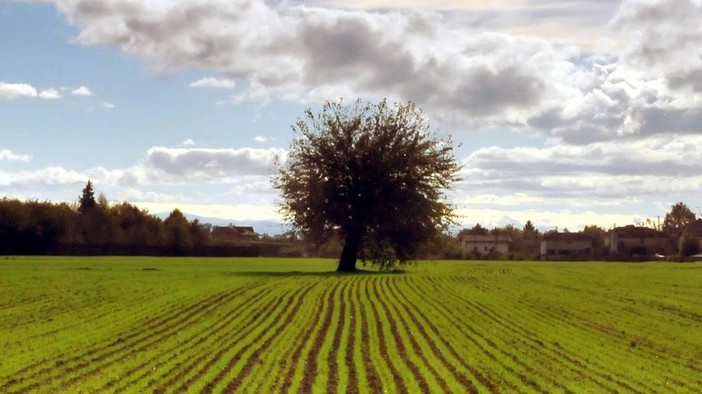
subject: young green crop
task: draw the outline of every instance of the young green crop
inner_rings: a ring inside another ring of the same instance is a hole
[[[346,275],[334,274],[335,261],[314,259],[223,259],[112,257],[13,257],[0,259],[0,350],[0,392],[149,391],[345,392],[420,391],[439,392],[614,392],[700,392],[702,381],[702,264],[632,263],[473,262],[462,261],[420,262],[408,272],[396,274],[370,272]]]

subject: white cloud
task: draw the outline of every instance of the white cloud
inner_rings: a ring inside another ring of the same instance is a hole
[[[700,141],[694,136],[686,136],[677,141],[669,141],[656,137],[619,147],[602,143],[595,147],[495,148],[479,150],[468,160],[470,176],[449,196],[457,211],[461,223],[466,226],[479,222],[488,227],[509,224],[523,225],[529,219],[542,228],[565,227],[574,230],[590,224],[609,226],[614,223],[628,224],[642,218],[638,209],[643,200],[631,196],[660,195],[662,201],[679,201],[678,195],[699,196],[698,190],[702,189],[702,175],[695,175],[695,168],[700,166],[696,147]],[[36,190],[38,195],[45,199],[48,193],[64,193],[59,199],[71,200],[89,178],[111,199],[131,202],[155,212],[171,211],[176,206],[187,212],[203,216],[247,220],[281,220],[274,206],[275,193],[269,181],[272,160],[278,153],[284,157],[284,151],[273,149],[200,149],[154,147],[148,150],[146,160],[130,167],[119,169],[93,168],[81,171],[57,167],[25,171],[0,171],[0,186],[7,195],[26,195],[27,190]],[[602,171],[592,169],[628,150],[636,150],[642,156],[628,155],[632,162],[619,168],[611,163]],[[652,154],[661,168],[636,169],[640,160]],[[30,160],[25,156],[1,150],[0,157],[12,160]],[[686,176],[683,164],[689,160],[693,167]],[[551,172],[541,164],[552,160]],[[528,169],[526,173],[520,172],[519,167]],[[602,212],[591,212],[597,206]]]
[[[561,79],[568,75],[558,75],[561,62],[568,62],[578,54],[574,47],[539,39],[492,33],[469,35],[459,27],[453,25],[440,13],[394,11],[377,13],[285,5],[268,5],[261,1],[207,1],[203,3],[160,3],[149,6],[118,0],[98,3],[75,0],[58,3],[60,7],[80,29],[78,42],[88,45],[118,45],[125,51],[146,57],[158,70],[195,66],[209,68],[249,82],[250,92],[242,97],[280,97],[297,100],[313,100],[364,95],[375,97],[388,95],[413,100],[447,118],[456,118],[462,121],[507,119],[509,123],[525,121],[525,114],[545,104],[547,92],[556,91],[554,77]],[[221,85],[221,81],[209,78],[194,82],[206,85]]]
[[[52,167],[21,171],[0,171],[0,186],[21,188],[30,185],[68,185],[85,183],[87,179],[92,179],[94,183],[122,188],[133,189],[151,187],[163,188],[172,187],[180,188],[185,183],[202,186],[195,187],[196,193],[205,185],[219,185],[230,189],[229,196],[258,195],[271,195],[272,191],[268,177],[273,172],[276,158],[285,159],[286,151],[279,149],[263,149],[245,148],[235,149],[179,148],[153,147],[148,150],[145,160],[130,167],[118,169],[109,169],[102,167],[96,167],[80,171],[59,167]],[[0,153],[0,161],[29,161],[32,156],[16,154],[4,148]]]
[[[241,176],[267,176],[273,172],[276,157],[285,158],[286,151],[279,149],[256,149],[252,148],[230,149],[153,147],[148,150],[144,167],[150,171],[155,171],[174,180],[197,179],[218,179]]]
[[[460,205],[481,206],[518,206],[542,204],[544,202],[543,198],[527,194],[528,193],[516,193],[511,195],[503,194],[502,195],[492,194],[462,195],[455,196],[455,202]]]
[[[625,58],[585,56],[572,42],[485,31],[484,26],[494,26],[510,32],[509,19],[524,11],[527,19],[512,26],[528,25],[529,20],[574,20],[592,8],[596,14],[583,19],[601,23],[615,5],[598,2],[510,2],[496,8],[473,3],[462,13],[399,9],[371,12],[363,10],[362,2],[352,3],[361,10],[327,8],[283,2],[205,0],[198,2],[135,3],[125,0],[114,0],[97,3],[85,0],[66,0],[56,3],[80,29],[77,41],[85,45],[113,45],[148,59],[155,69],[166,70],[193,67],[208,69],[227,76],[227,80],[209,77],[193,82],[191,86],[234,87],[234,79],[248,82],[233,100],[266,100],[272,97],[298,101],[360,97],[413,100],[433,118],[461,129],[497,126],[531,130],[570,144],[585,144],[627,136],[644,136],[671,132],[660,124],[663,117],[679,128],[673,131],[697,134],[696,122],[702,119],[702,85],[696,89],[701,60],[694,56],[674,67],[681,52],[697,53],[702,39],[687,41],[685,37],[697,38],[698,4],[692,0],[624,1],[613,23],[621,32],[645,32],[629,40]],[[645,51],[663,34],[667,45],[657,45],[655,61],[672,70],[667,74],[640,69],[652,55]],[[433,8],[443,10],[456,7],[446,1]],[[593,59],[606,59],[610,64],[592,64]],[[478,17],[491,17],[482,25]],[[679,86],[687,86],[689,91],[681,92]]]
[[[85,97],[92,96],[93,92],[90,88],[83,86],[81,86],[71,91],[72,95],[77,96],[83,96]]]
[[[255,137],[254,140],[256,142],[262,143],[270,141],[268,140],[270,139],[266,137],[261,135],[259,135]]]
[[[571,206],[619,204],[624,205],[630,202],[632,197],[665,199],[672,195],[689,194],[691,199],[702,187],[702,154],[698,148],[702,143],[702,135],[679,135],[672,138],[665,136],[653,136],[641,139],[626,139],[613,142],[603,142],[580,146],[570,145],[506,148],[494,147],[477,149],[464,161],[466,178],[459,187],[459,193],[483,194],[509,196],[518,191],[531,199],[537,198],[537,205]],[[521,205],[527,201],[513,201],[515,205]],[[502,205],[496,202],[491,205]]]
[[[28,84],[24,83],[7,83],[0,80],[0,99],[4,99],[11,100],[22,97],[36,97],[38,94],[36,89],[32,86]]]
[[[694,54],[699,54],[702,47],[702,32],[699,28],[699,21],[702,16],[702,3],[697,0],[657,0],[639,1],[625,0],[611,23],[614,28],[630,40],[623,57],[627,63],[649,72],[655,76],[661,72],[666,73],[686,70],[693,71],[698,70],[702,64],[702,59]]]
[[[210,88],[231,89],[235,88],[236,84],[234,80],[228,79],[219,79],[212,77],[205,77],[189,84],[189,87],[194,88]]]
[[[191,139],[187,139],[180,144],[183,146],[191,146],[195,145],[195,141]]]
[[[60,99],[61,97],[59,91],[53,88],[52,88],[41,91],[38,96],[38,97],[42,99],[49,99],[51,100],[56,99]]]
[[[78,171],[67,169],[60,167],[48,167],[40,169],[21,171],[8,171],[0,170],[0,186],[7,187],[30,186],[34,187],[39,186],[51,186],[76,184],[85,183],[89,177],[84,173]]]
[[[28,162],[33,158],[29,155],[23,154],[16,154],[11,151],[12,150],[4,149],[0,149],[0,161],[13,161]]]
[[[103,108],[110,109],[112,109],[116,107],[115,104],[109,102],[103,101],[101,101],[100,104]]]

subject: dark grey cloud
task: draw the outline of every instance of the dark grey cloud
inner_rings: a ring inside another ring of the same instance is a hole
[[[346,81],[368,91],[389,89],[416,79],[416,70],[413,56],[398,42],[388,42],[381,30],[375,30],[367,20],[353,15],[345,15],[332,22],[321,20],[300,24],[291,46],[297,46],[305,61],[303,81],[310,86],[327,84],[331,81]]]
[[[700,93],[699,75],[702,70],[702,30],[699,23],[702,18],[702,3],[695,0],[630,1],[624,3],[612,21],[612,26],[631,38],[622,60],[649,74],[658,74],[667,79],[669,86],[674,89],[689,87]]]
[[[464,112],[469,115],[476,116],[501,112],[505,107],[526,108],[539,103],[540,99],[545,93],[545,82],[537,78],[516,66],[510,66],[500,70],[491,70],[484,67],[465,74],[464,79],[445,95],[437,95],[432,104]]]
[[[80,29],[77,41],[86,45],[118,45],[125,51],[143,56],[156,68],[209,67],[232,78],[245,79],[264,94],[295,96],[305,99],[329,99],[328,92],[349,93],[356,96],[391,97],[414,100],[428,109],[436,107],[437,112],[456,112],[465,118],[500,118],[506,111],[527,110],[538,106],[547,89],[546,59],[538,61],[540,51],[555,52],[548,42],[537,38],[516,40],[506,35],[474,35],[448,25],[442,14],[426,12],[368,12],[281,5],[273,6],[260,1],[233,1],[207,0],[198,2],[166,3],[137,3],[124,0],[110,0],[97,3],[86,0],[57,0],[59,6]]]
[[[677,134],[702,134],[702,108],[669,109],[653,108],[649,108],[640,111],[639,116],[642,124],[641,129],[641,133],[646,135],[679,133]]]
[[[676,89],[687,87],[691,88],[694,92],[698,93],[702,93],[702,67],[697,69],[687,70],[675,72],[671,73],[668,77],[668,83],[671,88]],[[702,53],[698,56],[702,57]]]

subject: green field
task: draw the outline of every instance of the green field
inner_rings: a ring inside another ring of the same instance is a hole
[[[0,258],[0,392],[211,392],[234,391],[262,393],[275,392],[579,392],[702,392],[702,264],[541,263],[523,262],[423,262],[400,274],[333,275],[334,260],[121,258]]]

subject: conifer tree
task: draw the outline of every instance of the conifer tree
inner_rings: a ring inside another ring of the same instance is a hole
[[[79,206],[78,211],[81,213],[85,213],[92,208],[96,206],[96,202],[93,187],[91,180],[88,181],[85,187],[82,191],[82,195],[79,198]]]

